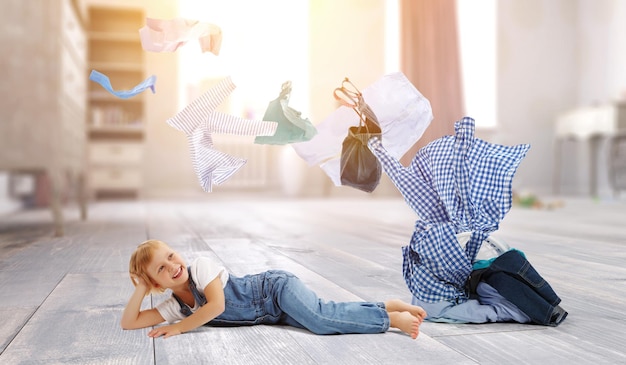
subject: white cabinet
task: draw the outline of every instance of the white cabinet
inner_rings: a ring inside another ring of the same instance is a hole
[[[589,145],[589,165],[579,167],[589,170],[589,194],[594,197],[599,196],[599,179],[608,175],[614,188],[625,186],[626,182],[622,182],[620,172],[624,169],[620,163],[622,157],[617,149],[623,141],[626,130],[626,103],[620,102],[587,107],[583,107],[564,112],[557,117],[555,131],[555,150],[553,176],[553,194],[561,194],[563,142],[568,139],[585,142]],[[604,140],[610,141],[612,150],[608,155],[600,152],[600,146]]]
[[[143,144],[131,141],[120,141],[112,140],[110,141],[93,141],[89,146],[90,173],[91,181],[91,188],[97,191],[101,190],[134,191],[141,189],[142,185],[142,171],[140,168],[143,161]]]
[[[89,145],[90,155],[90,160],[92,165],[97,166],[115,165],[122,166],[135,166],[141,163],[143,159],[143,147],[141,144],[133,142],[113,141],[94,141]]]
[[[618,103],[612,103],[603,105],[580,108],[563,113],[558,116],[556,123],[556,134],[557,138],[568,138],[587,139],[596,136],[608,136],[616,134],[618,131],[626,129],[626,104]]]

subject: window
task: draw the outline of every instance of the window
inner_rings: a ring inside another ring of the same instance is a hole
[[[457,0],[457,13],[462,83],[466,115],[475,119],[477,128],[495,128],[497,115],[496,94],[496,0]],[[386,0],[386,72],[392,72],[400,69],[399,48],[400,27],[399,22],[399,0]]]
[[[457,0],[457,12],[461,65],[461,73],[466,115],[475,119],[477,128],[494,128],[497,123],[496,77],[497,73],[496,62],[496,0]]]
[[[180,106],[185,106],[207,89],[209,85],[226,76],[231,76],[237,87],[230,98],[228,108],[232,114],[239,115],[254,119],[261,119],[269,101],[274,99],[279,94],[282,83],[288,80],[292,81],[294,91],[289,102],[297,106],[304,115],[308,115],[308,52],[308,44],[301,41],[308,38],[308,17],[309,1],[277,0],[254,1],[242,0],[179,0],[180,17],[213,23],[222,29],[223,37],[219,57],[209,53],[202,53],[197,43],[193,41],[177,50],[180,57],[179,74]]]

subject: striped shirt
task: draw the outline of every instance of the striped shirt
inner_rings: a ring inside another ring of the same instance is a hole
[[[235,88],[235,86],[230,77],[226,77],[166,122],[171,126],[186,134],[188,141],[194,168],[201,186],[205,192],[211,192],[213,184],[219,185],[228,179],[246,163],[245,159],[232,156],[214,149],[212,138],[212,133],[254,136],[270,136],[276,132],[277,123],[272,121],[262,121],[246,119],[220,112],[214,111]]]

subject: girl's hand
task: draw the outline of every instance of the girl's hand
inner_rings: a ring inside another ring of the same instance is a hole
[[[148,336],[152,338],[156,338],[162,336],[165,338],[181,334],[182,332],[175,326],[177,325],[166,325],[168,326],[164,326],[152,329],[148,334]]]
[[[149,286],[141,277],[133,275],[131,275],[131,278],[133,282],[134,282],[137,289],[143,290],[147,292],[148,291],[150,287]]]

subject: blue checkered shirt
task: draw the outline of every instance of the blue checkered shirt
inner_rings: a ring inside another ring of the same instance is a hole
[[[455,123],[455,135],[439,138],[418,151],[409,166],[405,167],[389,154],[378,137],[370,139],[369,147],[378,158],[387,174],[403,196],[406,202],[418,215],[414,232],[408,246],[403,247],[403,274],[408,288],[417,299],[427,302],[450,301],[460,303],[466,301],[465,283],[472,269],[472,263],[484,239],[498,228],[500,222],[512,206],[512,180],[516,170],[531,146],[527,144],[507,146],[493,144],[474,137],[475,126],[472,118],[466,117]],[[464,248],[457,242],[456,233],[472,231],[471,238]]]

